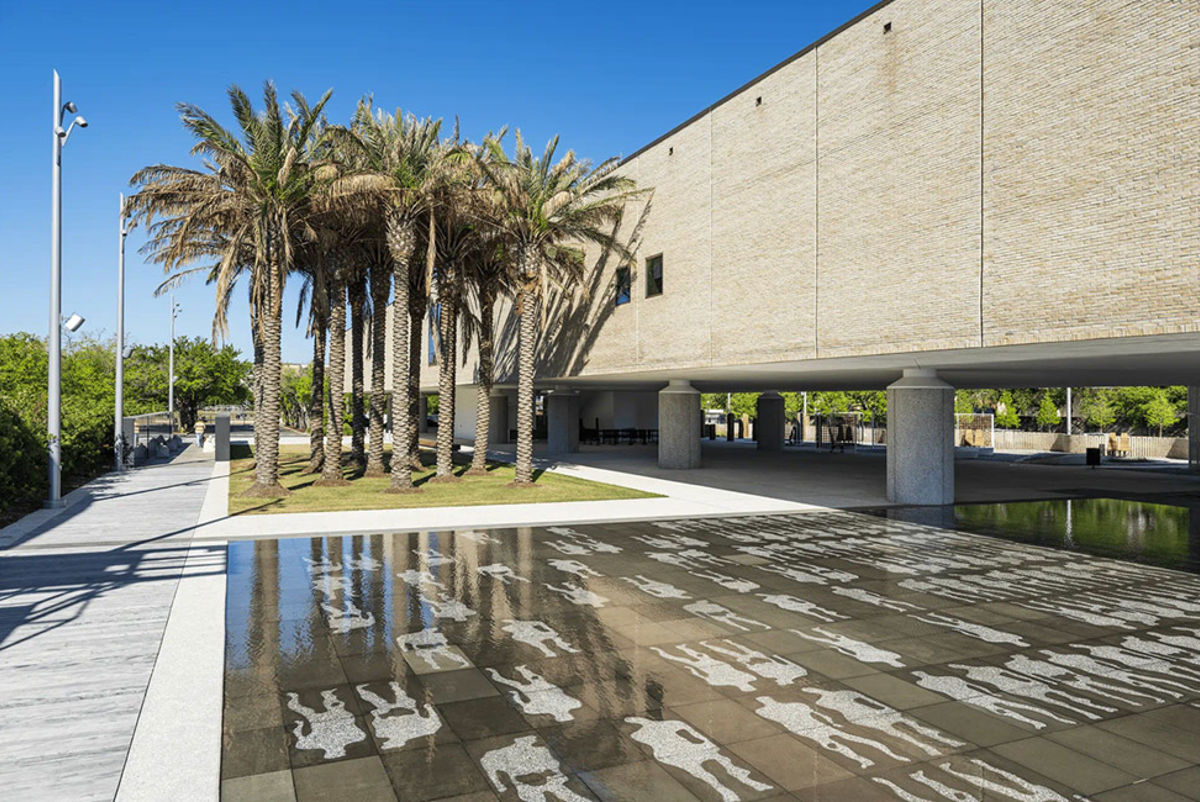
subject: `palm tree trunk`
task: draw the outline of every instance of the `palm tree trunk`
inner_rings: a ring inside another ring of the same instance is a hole
[[[371,347],[372,358],[369,409],[369,445],[365,475],[377,477],[384,475],[383,457],[384,453],[384,413],[386,394],[384,390],[385,374],[385,356],[387,325],[387,307],[390,277],[386,260],[378,255],[372,262],[369,276],[372,302]]]
[[[533,428],[534,424],[533,391],[537,326],[537,314],[536,275],[531,275],[531,265],[526,262],[521,265],[522,284],[519,295],[520,308],[517,413],[517,437],[515,475],[514,484],[520,485],[533,484]]]
[[[365,272],[359,269],[348,288],[351,314],[351,431],[351,459],[361,471],[365,465],[365,428],[366,420],[364,412],[364,341],[366,282]]]
[[[422,361],[422,345],[423,325],[427,307],[427,302],[423,293],[410,294],[409,319],[410,330],[409,349],[408,401],[410,412],[410,418],[408,436],[408,452],[410,464],[414,470],[420,470],[424,467],[420,456],[419,441],[421,421],[419,421],[420,411],[420,384]]]
[[[343,485],[348,483],[342,475],[341,452],[344,410],[346,291],[344,280],[335,275],[331,280],[329,322],[330,336],[329,349],[329,408],[328,427],[326,431],[324,464],[321,478],[313,484],[322,485]]]
[[[453,473],[454,417],[454,400],[456,375],[457,295],[454,286],[455,265],[451,262],[446,264],[439,283],[438,302],[440,306],[439,323],[438,395],[439,399],[437,437],[436,480],[441,481],[459,481]]]
[[[256,423],[255,440],[256,462],[256,481],[244,494],[248,496],[275,497],[287,495],[288,491],[279,484],[279,461],[281,352],[283,268],[278,257],[269,252],[265,317],[261,318],[263,354],[261,392],[262,396],[261,413]]]
[[[478,341],[479,358],[477,396],[477,413],[472,463],[467,475],[486,475],[487,453],[489,447],[490,433],[491,394],[494,377],[494,345],[493,338],[494,292],[490,286],[485,285],[480,291],[480,325]]]
[[[391,481],[387,492],[396,493],[412,492],[418,489],[412,484],[412,468],[408,452],[409,428],[412,418],[407,398],[411,371],[409,356],[410,329],[406,317],[409,308],[411,256],[415,245],[415,228],[412,222],[397,215],[389,218],[387,229],[388,245],[393,265],[392,342],[393,365],[392,378],[392,444]],[[378,362],[383,362],[381,354]]]
[[[324,451],[323,447],[324,429],[323,420],[325,372],[325,351],[326,327],[323,313],[315,314],[312,371],[312,386],[309,407],[310,461],[304,473],[321,473],[324,463]]]
[[[253,355],[252,394],[254,409],[254,432],[261,431],[260,423],[262,411],[262,392],[263,358],[262,336],[259,328],[257,307],[251,299],[251,322]],[[255,463],[251,465],[251,470],[255,466],[258,454],[254,454]]]

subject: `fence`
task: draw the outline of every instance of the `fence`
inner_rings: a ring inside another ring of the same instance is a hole
[[[993,449],[995,444],[994,425],[994,415],[990,413],[955,413],[955,420],[954,443],[956,447],[968,447],[988,449]]]
[[[231,426],[253,426],[253,408],[241,405],[217,405],[204,407],[198,410],[198,415],[211,425],[218,414],[229,414]]]
[[[1102,446],[1109,450],[1109,433],[1078,434],[1069,436],[1061,433],[1032,432],[1000,429],[995,432],[996,449],[1000,450],[1023,451],[1049,451],[1069,453],[1082,453],[1085,448]],[[1132,458],[1151,459],[1159,458],[1188,459],[1188,438],[1141,436],[1128,436],[1128,456]]]
[[[872,419],[864,421],[862,413],[835,413],[835,414],[815,416],[813,429],[815,429],[814,438],[818,447],[841,448],[848,446],[855,447],[859,445],[886,445],[886,424],[878,424]]]
[[[134,448],[140,445],[148,446],[153,439],[160,436],[165,440],[171,437],[172,429],[170,417],[168,411],[163,411],[132,416],[128,416],[126,420],[133,422],[133,431],[132,438],[128,444],[128,448]]]

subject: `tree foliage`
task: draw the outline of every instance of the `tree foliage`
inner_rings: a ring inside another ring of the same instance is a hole
[[[0,335],[0,520],[37,504],[46,492],[47,458],[47,347],[44,339],[28,333]],[[115,372],[114,341],[76,335],[65,340],[62,361],[61,449],[63,482],[67,488],[82,483],[113,465],[114,376]],[[176,397],[180,410],[210,404],[243,402],[248,394],[244,381],[248,369],[232,348],[215,349],[208,341],[179,339],[176,351]],[[167,349],[166,345],[138,346],[125,362],[125,415],[133,415],[167,409]]]

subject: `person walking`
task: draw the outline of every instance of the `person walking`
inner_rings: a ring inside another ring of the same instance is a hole
[[[206,425],[203,419],[198,416],[194,428],[196,446],[199,448],[203,448],[204,436],[206,429]]]

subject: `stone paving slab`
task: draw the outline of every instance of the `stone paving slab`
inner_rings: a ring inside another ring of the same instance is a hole
[[[229,543],[222,776],[223,799],[632,800],[965,800],[1172,799],[1200,760],[1200,576],[842,511],[571,526],[406,532]]]
[[[0,790],[4,800],[113,799],[119,782],[180,577],[188,557],[191,529],[198,517],[212,469],[212,460],[191,446],[169,462],[106,475],[74,492],[74,503],[53,515],[36,515],[34,525],[10,526],[0,533],[0,679],[6,692],[0,696]]]

